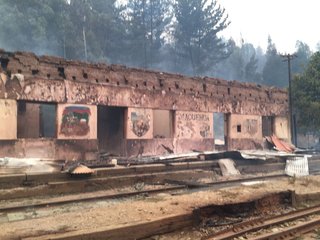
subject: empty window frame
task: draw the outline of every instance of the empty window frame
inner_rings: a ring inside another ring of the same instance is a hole
[[[225,143],[226,130],[225,119],[226,117],[224,113],[213,113],[214,135],[214,140],[216,145],[224,145]]]
[[[173,135],[173,111],[165,110],[153,110],[153,137],[156,138],[171,138]]]
[[[18,101],[18,105],[17,128],[17,138],[37,138],[41,137],[46,138],[56,138],[56,104],[43,103],[20,101]]]
[[[262,132],[263,136],[270,136],[272,135],[274,130],[273,131],[274,117],[272,116],[262,116]]]
[[[56,127],[57,105],[55,104],[45,104],[41,103],[40,106],[40,137],[47,138],[56,138]]]

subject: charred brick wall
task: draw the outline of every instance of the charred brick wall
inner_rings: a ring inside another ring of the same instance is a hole
[[[288,99],[286,90],[270,87],[264,87],[259,85],[234,81],[229,81],[213,78],[193,78],[180,75],[125,67],[117,65],[95,64],[66,60],[61,58],[44,56],[39,57],[31,53],[20,52],[12,53],[1,51],[0,57],[4,79],[0,83],[0,98],[20,99],[24,100],[50,102],[65,103],[97,104],[102,105],[135,107],[202,112],[220,112],[253,115],[288,115]]]
[[[12,53],[0,50],[1,69],[0,74],[0,99],[9,99],[39,103],[71,104],[92,105],[133,108],[170,110],[177,112],[181,111],[209,113],[220,112],[231,115],[256,116],[279,116],[286,117],[288,113],[288,99],[286,90],[270,87],[266,87],[254,84],[206,77],[188,77],[177,74],[167,73],[126,67],[120,65],[92,64],[76,61],[69,61],[58,57],[42,56],[37,56],[31,53],[21,52]],[[214,146],[214,136],[202,139],[179,139],[173,134],[172,138],[159,139],[155,138],[145,139],[123,139],[119,154],[132,155],[143,153],[154,154],[167,152],[171,150],[178,152],[193,150],[212,150]],[[261,138],[248,138],[244,139],[236,136],[232,137],[228,136],[228,147],[241,149],[254,147],[262,142]],[[72,144],[63,144],[66,150],[76,142],[81,140],[70,139]],[[56,144],[61,152],[59,141],[53,140],[55,146]],[[96,140],[94,144],[98,145]],[[15,146],[19,145],[19,141]]]

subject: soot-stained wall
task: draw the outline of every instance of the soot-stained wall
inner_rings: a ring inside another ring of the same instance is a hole
[[[195,150],[214,150],[213,112],[225,113],[229,119],[229,129],[227,133],[227,148],[232,149],[255,148],[261,146],[261,116],[273,116],[286,118],[288,111],[288,99],[286,90],[270,87],[266,87],[250,83],[243,83],[207,77],[188,77],[176,74],[131,68],[118,65],[92,64],[76,61],[69,61],[61,58],[46,56],[37,56],[31,53],[21,52],[12,53],[0,50],[1,71],[0,76],[0,99],[26,102],[38,104],[49,103],[57,105],[57,118],[56,139],[52,140],[55,151],[61,153],[61,149],[65,149],[66,155],[70,149],[77,149],[83,145],[83,141],[90,141],[90,152],[98,146],[99,139],[104,139],[102,135],[97,138],[97,105],[124,109],[124,132],[115,143],[121,142],[120,150],[122,155],[149,154],[159,154],[171,152],[181,152]],[[172,132],[162,134],[157,132],[160,128],[153,132],[153,110],[163,110],[170,111],[172,124]],[[234,132],[232,126],[237,121],[241,121],[241,134]],[[204,116],[189,119],[183,118],[187,113],[196,116]],[[28,142],[28,138],[17,141]],[[0,144],[8,146],[8,141]],[[53,154],[58,157],[64,154]],[[286,132],[280,132],[284,137]]]
[[[262,117],[255,115],[244,115],[232,114],[229,116],[228,127],[228,147],[231,149],[259,149],[263,148],[262,124]]]
[[[175,137],[181,139],[194,139],[213,138],[213,113],[194,112],[186,111],[176,111],[175,122]]]
[[[10,100],[0,99],[0,139],[8,140],[9,139],[16,139],[17,137],[17,104],[15,100]]]
[[[286,90],[271,87],[266,87],[250,83],[243,83],[235,81],[227,81],[220,79],[205,77],[188,77],[180,75],[126,67],[117,65],[91,64],[75,61],[68,61],[61,58],[44,56],[40,57],[30,53],[21,52],[11,53],[0,51],[0,60],[3,64],[0,85],[0,98],[18,99],[23,100],[64,103],[75,103],[93,105],[120,106],[155,109],[206,112],[219,112],[239,114],[269,116],[274,115],[286,116],[288,112],[288,99]]]
[[[289,140],[290,138],[290,133],[289,122],[287,117],[283,117],[279,116],[274,118],[274,134],[278,137],[285,140]]]

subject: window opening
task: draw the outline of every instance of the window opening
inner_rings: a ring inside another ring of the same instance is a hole
[[[237,125],[237,132],[240,133],[241,131],[241,125]]]
[[[224,113],[220,113],[216,112],[218,113],[213,113],[214,134],[214,140],[216,145],[224,145],[225,143],[225,137],[226,133],[225,128],[225,115]]]
[[[173,134],[173,111],[165,110],[153,110],[153,137],[156,138],[171,138]]]

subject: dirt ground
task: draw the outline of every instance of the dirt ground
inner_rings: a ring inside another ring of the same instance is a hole
[[[258,182],[252,185],[246,185],[218,190],[201,190],[194,191],[188,194],[177,194],[161,193],[151,196],[142,196],[121,200],[99,200],[92,202],[88,202],[73,204],[68,204],[56,207],[50,207],[39,209],[30,209],[23,212],[0,213],[0,239],[20,239],[24,237],[67,231],[73,231],[86,229],[91,230],[104,226],[116,227],[125,224],[143,221],[151,221],[156,218],[175,215],[184,213],[188,213],[198,207],[214,204],[221,204],[240,202],[255,199],[266,194],[271,193],[288,190],[293,190],[298,194],[302,194],[320,192],[320,176],[308,176],[308,177],[262,182]],[[152,239],[166,240],[185,239],[199,239],[200,231],[194,231],[195,236],[186,236],[183,230],[172,235],[158,236]]]

